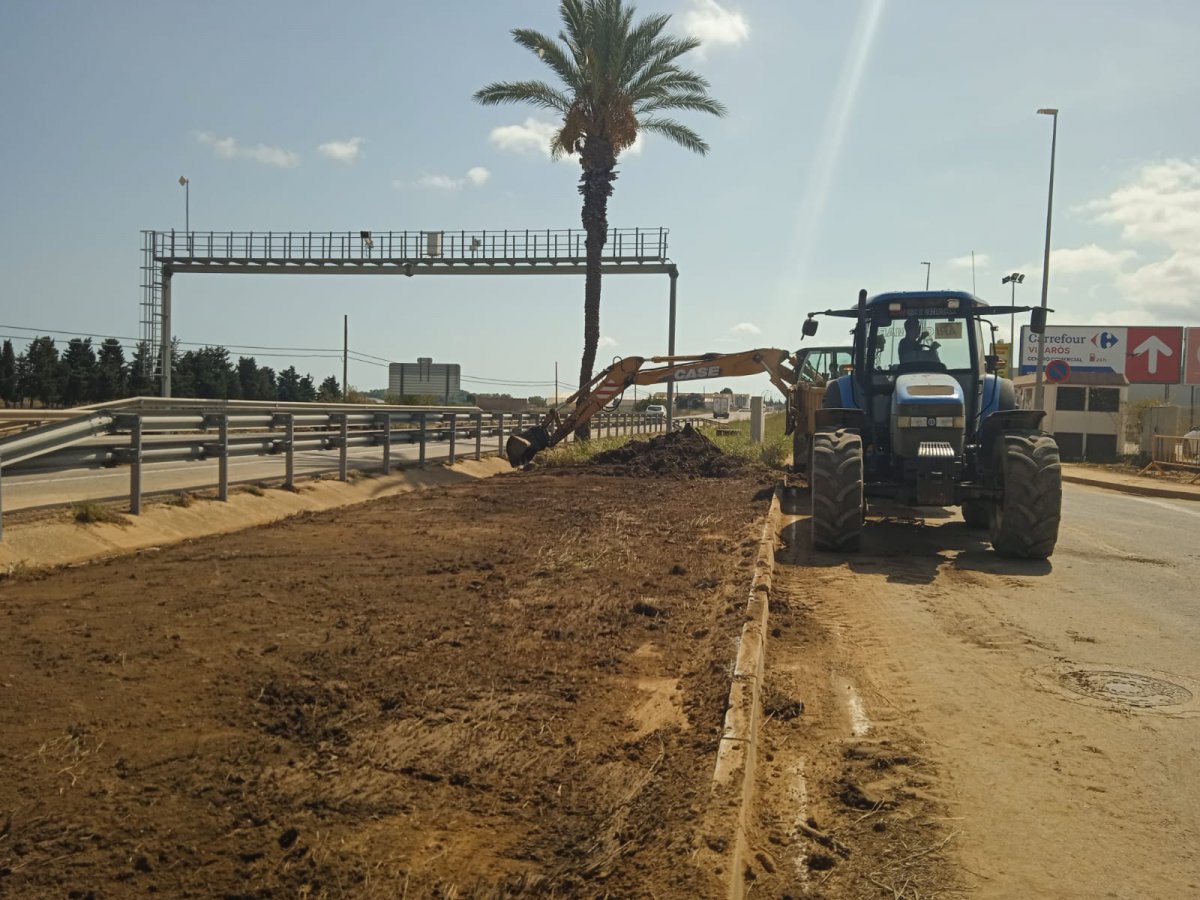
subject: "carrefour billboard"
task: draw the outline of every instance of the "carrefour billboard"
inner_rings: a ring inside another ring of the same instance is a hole
[[[1043,366],[1055,361],[1067,362],[1067,372],[1095,372],[1125,375],[1129,383],[1158,384],[1175,384],[1181,382],[1183,355],[1183,329],[1176,326],[1047,326],[1044,336]],[[1038,369],[1038,337],[1026,326],[1021,329],[1020,374],[1031,374]]]
[[[1125,370],[1127,329],[1123,327],[1054,326],[1047,325],[1044,336],[1044,365],[1054,360],[1065,360],[1070,366],[1071,370],[1123,374]],[[1021,334],[1020,374],[1029,374],[1037,371],[1038,353],[1038,335],[1031,332],[1027,326],[1022,326]]]

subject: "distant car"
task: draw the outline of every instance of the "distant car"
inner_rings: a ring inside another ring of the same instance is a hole
[[[665,406],[657,404],[649,404],[644,411],[646,416],[656,418],[666,418],[666,410]]]

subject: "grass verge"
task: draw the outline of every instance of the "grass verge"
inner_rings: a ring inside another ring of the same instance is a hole
[[[761,445],[750,441],[750,424],[748,420],[737,421],[721,425],[721,430],[736,432],[717,435],[713,428],[703,428],[701,432],[727,454],[738,456],[776,468],[784,468],[791,454],[792,444],[790,436],[785,435],[786,413],[767,414],[765,425],[765,440]],[[622,446],[633,440],[648,440],[659,435],[640,434],[598,438],[585,442],[566,442],[539,454],[536,461],[543,467],[558,467],[586,462],[598,453]]]
[[[103,504],[91,501],[84,501],[73,504],[72,509],[72,515],[76,522],[82,524],[108,523],[122,525],[128,525],[129,521],[126,516]]]

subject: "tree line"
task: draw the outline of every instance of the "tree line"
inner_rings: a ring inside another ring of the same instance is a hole
[[[111,337],[94,346],[91,338],[71,338],[61,351],[52,337],[34,336],[23,353],[17,354],[10,340],[4,340],[0,353],[0,398],[6,406],[68,407],[141,396],[158,395],[157,360],[152,359],[149,344],[140,341],[128,362],[121,341]],[[225,347],[209,346],[180,353],[177,341],[172,344],[172,397],[187,398],[261,400],[291,402],[334,402],[342,400],[342,388],[336,376],[329,376],[317,387],[311,374],[300,374],[293,365],[281,371],[259,365],[254,357],[241,356],[234,362]]]

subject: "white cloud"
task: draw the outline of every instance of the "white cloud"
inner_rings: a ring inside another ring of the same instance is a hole
[[[241,145],[235,138],[229,137],[220,138],[208,132],[198,132],[194,135],[197,141],[213,148],[217,157],[224,159],[248,159],[262,164],[285,168],[295,167],[301,161],[297,153],[283,149],[259,144],[249,147]]]
[[[760,328],[752,322],[742,322],[735,325],[730,331],[740,335],[758,335],[762,333]]]
[[[318,152],[331,159],[346,164],[352,164],[358,159],[364,138],[354,137],[344,141],[338,140],[327,142],[318,146]]]
[[[1170,159],[1144,166],[1128,183],[1119,187],[1106,197],[1087,204],[1080,210],[1094,214],[1095,221],[1118,226],[1122,240],[1163,248],[1166,252],[1139,265],[1133,263],[1148,255],[1129,249],[1107,251],[1095,245],[1079,250],[1088,251],[1085,257],[1110,272],[1117,288],[1128,304],[1170,322],[1200,322],[1200,160]],[[1061,250],[1052,253],[1051,278],[1055,274]]]
[[[530,117],[521,125],[500,126],[492,130],[489,136],[490,142],[501,150],[525,154],[538,154],[550,157],[550,143],[557,129],[555,124],[541,121]]]
[[[713,0],[692,0],[691,8],[683,13],[683,25],[687,34],[702,41],[705,47],[717,45],[738,46],[746,42],[749,37],[749,26],[744,16],[739,13],[729,11]]]
[[[446,191],[455,191],[460,190],[467,186],[476,187],[481,187],[491,179],[491,172],[485,168],[476,166],[469,169],[465,176],[457,178],[449,175],[441,174],[427,174],[413,182],[398,180],[393,181],[393,186],[397,188],[421,188]]]
[[[449,176],[440,174],[426,175],[416,181],[416,186],[442,190],[456,190],[462,187],[462,180],[453,178]]]
[[[973,258],[970,254],[949,259],[946,263],[947,267],[954,269],[962,269],[969,270],[973,267],[978,268],[984,267],[988,265],[990,261],[989,255],[982,253],[976,253]]]
[[[609,349],[617,346],[617,341],[609,336],[600,336],[598,343],[598,349]]]
[[[1093,243],[1076,248],[1060,248],[1051,251],[1050,270],[1052,277],[1057,274],[1072,274],[1088,272],[1116,272],[1139,255],[1132,248],[1112,252]],[[1037,268],[1040,276],[1040,264]]]

